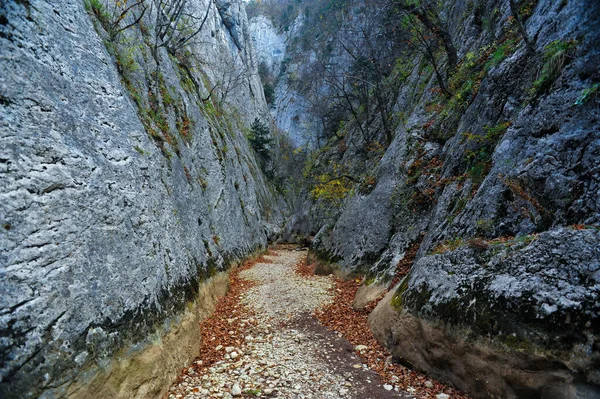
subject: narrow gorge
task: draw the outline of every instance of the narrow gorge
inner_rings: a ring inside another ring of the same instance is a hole
[[[600,398],[600,3],[594,0],[4,0],[0,1],[0,398],[7,398],[342,398],[371,399],[386,398]]]

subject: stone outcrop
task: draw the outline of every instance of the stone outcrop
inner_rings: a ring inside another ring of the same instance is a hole
[[[442,380],[446,381],[475,397],[515,398],[519,397],[562,398],[585,398],[598,396],[600,356],[598,331],[600,327],[598,293],[600,285],[600,254],[598,244],[600,233],[596,230],[559,229],[540,234],[529,241],[516,241],[491,245],[487,248],[475,244],[440,254],[422,257],[413,267],[411,274],[376,307],[369,319],[374,335],[389,348],[397,359]]]
[[[251,56],[252,48],[242,3],[234,0],[218,10],[212,2],[195,1],[199,15],[211,6],[205,27],[182,61],[161,49],[153,55],[148,35],[152,35],[154,17],[148,13],[140,23],[111,39],[99,14],[84,8],[84,2],[4,1],[0,7],[0,377],[1,398],[56,397],[86,397],[86,384],[105,385],[98,397],[160,397],[168,385],[167,376],[173,376],[194,355],[187,350],[197,346],[199,335],[194,329],[208,305],[200,294],[209,278],[267,243],[266,225],[278,225],[278,211],[244,134],[255,118],[268,118],[268,111]],[[213,87],[234,69],[244,72],[238,85]],[[148,365],[147,357],[164,363]],[[186,344],[179,347],[172,341],[182,339]]]
[[[249,27],[255,48],[258,61],[265,64],[271,73],[275,76],[279,76],[281,69],[281,64],[285,57],[286,53],[286,36],[278,32],[269,18],[259,15],[249,21]]]

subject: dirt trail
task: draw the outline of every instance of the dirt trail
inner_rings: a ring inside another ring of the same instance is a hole
[[[295,272],[296,266],[306,258],[306,252],[279,250],[271,252],[252,267],[235,274],[232,280],[232,291],[224,301],[229,305],[218,307],[212,319],[214,332],[203,332],[205,342],[199,358],[185,370],[166,396],[170,399],[187,398],[221,398],[246,397],[323,399],[328,398],[384,399],[391,398],[412,398],[413,396],[381,381],[379,375],[370,370],[355,353],[354,348],[338,334],[324,328],[313,316],[314,310],[332,303],[335,292],[335,279],[331,276],[301,276]]]

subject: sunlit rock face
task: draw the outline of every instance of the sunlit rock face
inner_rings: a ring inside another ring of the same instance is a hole
[[[201,18],[210,3],[205,26],[186,54],[187,68],[161,48],[157,65],[144,38],[152,34],[154,15],[146,14],[141,25],[130,28],[119,37],[118,63],[106,45],[108,38],[100,23],[84,9],[84,2],[8,1],[1,6],[0,45],[0,327],[0,394],[1,398],[66,397],[75,385],[107,368],[118,353],[122,361],[178,325],[184,312],[192,307],[202,282],[266,243],[266,208],[273,217],[278,213],[244,134],[254,118],[266,118],[268,111],[257,74],[243,5],[236,0],[226,4],[197,1],[196,7]],[[240,84],[207,97],[213,84],[229,74],[232,67],[246,72]]]
[[[270,71],[274,76],[278,76],[281,70],[281,64],[285,57],[286,53],[286,36],[278,32],[271,22],[267,17],[260,15],[251,20],[249,26],[257,57],[258,62],[266,64]]]

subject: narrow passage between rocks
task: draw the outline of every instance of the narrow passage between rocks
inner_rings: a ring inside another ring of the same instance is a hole
[[[394,384],[400,377],[391,377],[391,381],[385,381],[358,356],[367,346],[353,346],[338,332],[328,330],[314,316],[315,311],[334,304],[340,291],[339,282],[332,276],[317,276],[299,272],[306,261],[306,252],[290,250],[272,250],[231,273],[231,291],[220,300],[213,315],[201,324],[203,338],[199,357],[185,369],[167,394],[168,399],[254,397],[277,398],[346,398],[369,399],[404,398],[454,398],[463,397],[442,393],[432,394],[433,383],[422,376],[425,391],[411,389],[413,395],[399,388],[404,385]],[[454,391],[435,382],[437,392],[444,388],[449,392]]]

